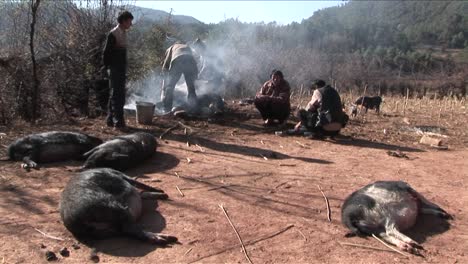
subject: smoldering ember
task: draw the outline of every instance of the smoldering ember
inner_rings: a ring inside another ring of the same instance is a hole
[[[2,263],[39,263],[43,262],[170,263],[467,263],[468,199],[466,194],[468,174],[468,103],[466,99],[468,68],[468,1],[212,1],[0,0],[0,189],[0,248]]]

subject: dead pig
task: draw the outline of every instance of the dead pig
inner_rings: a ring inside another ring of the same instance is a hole
[[[401,181],[379,181],[368,185],[356,191],[346,198],[342,207],[342,223],[352,231],[347,235],[357,235],[362,236],[374,234],[403,250],[410,252],[417,252],[416,248],[422,248],[419,244],[400,232],[414,226],[419,215],[422,214],[432,214],[447,219],[451,219],[451,216],[437,205],[430,202],[406,183]]]
[[[151,134],[142,132],[131,134],[117,137],[96,147],[84,154],[87,159],[82,169],[105,167],[107,167],[119,170],[124,170],[134,166],[155,154],[157,145],[156,138]]]
[[[167,199],[168,197],[162,190],[146,185],[137,181],[118,171],[107,168],[93,169],[84,171],[71,178],[61,195],[60,206],[60,212],[61,218],[66,228],[77,238],[81,240],[105,238],[112,236],[119,235],[129,236],[142,241],[163,245],[178,242],[176,237],[154,233],[143,230],[141,226],[136,223],[142,212],[142,199]],[[144,190],[139,193],[138,189]]]
[[[81,133],[73,132],[68,132],[55,131],[51,132],[48,132],[29,135],[19,139],[9,145],[8,150],[8,154],[9,160],[20,161],[24,161],[23,168],[33,168],[37,167],[37,163],[43,163],[61,161],[76,159],[82,159],[84,153],[102,143],[101,139]]]

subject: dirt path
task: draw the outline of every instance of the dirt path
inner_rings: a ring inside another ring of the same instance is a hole
[[[136,176],[148,184],[160,187],[168,193],[172,200],[159,202],[157,209],[148,203],[142,222],[146,229],[178,236],[181,244],[166,248],[159,248],[123,238],[119,238],[96,242],[94,246],[99,252],[101,262],[112,263],[243,263],[247,262],[234,232],[219,205],[223,205],[246,245],[247,252],[253,263],[310,263],[315,262],[350,263],[383,263],[406,262],[467,263],[468,233],[468,149],[462,147],[448,151],[423,150],[409,142],[404,146],[358,139],[343,138],[336,141],[315,141],[298,137],[279,137],[262,131],[258,126],[260,120],[254,118],[238,126],[217,125],[191,121],[195,133],[187,138],[182,131],[176,131],[160,142],[157,155],[138,168],[127,171],[129,175]],[[71,252],[68,258],[59,256],[59,262],[88,263],[90,249],[80,243],[80,249],[73,249],[72,244],[77,243],[61,223],[58,208],[60,193],[79,162],[69,162],[49,165],[37,171],[25,172],[19,169],[19,163],[2,163],[0,167],[0,259],[6,263],[45,263],[45,250],[57,251],[66,246]],[[448,227],[433,219],[420,222],[418,228],[409,232],[410,236],[423,243],[426,250],[423,258],[415,256],[407,259],[395,253],[342,246],[339,241],[385,248],[373,239],[345,238],[346,229],[340,223],[340,207],[344,198],[353,191],[375,180],[404,180],[429,199],[455,216]],[[111,137],[90,121],[80,125],[95,134],[102,133],[103,137]],[[320,185],[330,202],[332,222],[327,221],[325,201],[317,186]],[[399,148],[405,152],[410,159],[393,158],[385,152]],[[34,228],[64,240],[60,241],[48,238],[37,232]],[[150,127],[151,131],[158,135],[165,129]],[[176,188],[182,190],[183,197]],[[430,232],[422,227],[430,227]]]

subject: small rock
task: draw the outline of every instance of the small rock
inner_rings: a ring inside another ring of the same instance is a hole
[[[57,259],[57,257],[55,253],[51,251],[47,251],[45,254],[46,256],[46,260],[49,261],[56,261]]]
[[[69,257],[70,253],[70,251],[65,247],[63,248],[62,248],[59,252],[61,256],[65,257]]]

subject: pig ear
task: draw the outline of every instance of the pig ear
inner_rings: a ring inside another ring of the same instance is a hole
[[[110,159],[113,160],[121,158],[128,158],[129,156],[124,154],[116,153],[112,153]]]

